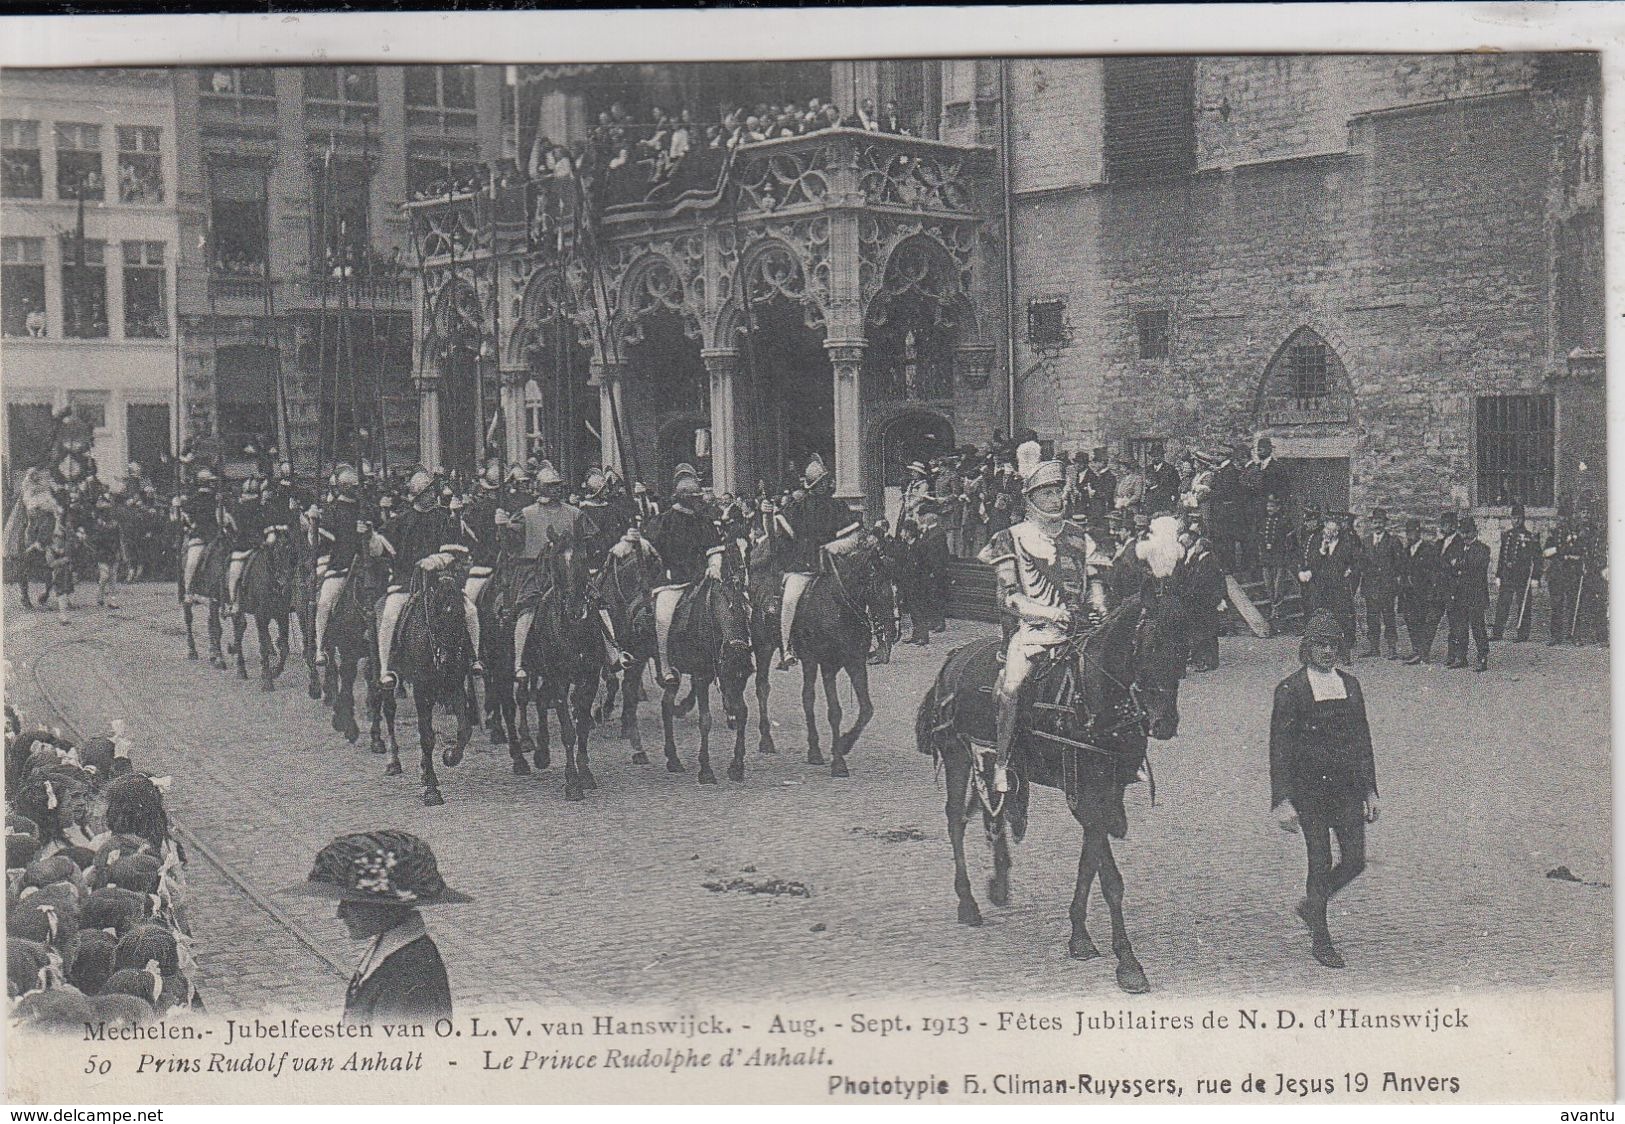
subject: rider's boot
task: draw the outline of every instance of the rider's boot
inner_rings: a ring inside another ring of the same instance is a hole
[[[473,658],[470,670],[473,675],[483,676],[485,669],[479,657],[481,650],[481,629],[477,607],[472,599],[465,594],[465,624],[470,641]]]
[[[514,628],[514,680],[521,684],[528,680],[528,674],[523,665],[523,657],[534,616],[533,611],[526,611],[517,617]]]
[[[1007,793],[1010,789],[1008,765],[1012,753],[1018,718],[1018,697],[1000,691],[996,693],[998,705],[996,729],[994,771],[994,790],[998,793]]]

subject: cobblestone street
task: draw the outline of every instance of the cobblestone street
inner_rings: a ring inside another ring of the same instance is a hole
[[[1011,907],[992,909],[983,892],[990,854],[972,829],[972,874],[988,923],[978,930],[956,925],[941,781],[913,746],[913,711],[948,649],[989,626],[956,623],[927,650],[899,646],[893,666],[874,669],[877,716],[855,751],[848,781],[805,764],[798,675],[776,674],[772,707],[780,755],[758,756],[753,712],[745,784],[696,785],[697,721],[679,721],[679,744],[690,772],[672,777],[659,764],[659,708],[645,705],[642,730],[656,765],[635,767],[617,729],[595,729],[590,746],[600,790],[578,805],[563,800],[560,766],[529,777],[511,776],[506,753],[478,731],[462,766],[441,771],[446,806],[422,807],[409,705],[400,716],[406,777],[385,778],[382,759],[334,734],[295,661],[271,694],[187,658],[171,586],[127,589],[120,614],[80,609],[69,628],[6,603],[10,697],[36,721],[51,721],[46,694],[84,737],[126,719],[139,768],[174,776],[170,811],[194,840],[189,869],[205,997],[217,1014],[284,1003],[336,1011],[354,949],[323,904],[274,892],[304,877],[316,850],[338,832],[398,826],[432,842],[447,881],[476,902],[434,909],[429,924],[443,951],[458,1004],[643,1002],[945,995],[1116,995],[1108,960],[1072,963],[1064,951],[1080,835],[1057,792],[1035,794],[1030,836],[1016,850]],[[1373,725],[1384,815],[1372,831],[1370,870],[1333,904],[1332,922],[1350,966],[1337,982],[1351,991],[1608,987],[1613,973],[1608,651],[1532,644],[1496,646],[1489,675],[1358,660]],[[1119,847],[1132,937],[1157,993],[1296,992],[1326,987],[1292,907],[1301,892],[1303,845],[1268,816],[1267,732],[1272,685],[1295,666],[1296,640],[1224,640],[1221,670],[1186,680],[1179,738],[1152,746],[1159,805],[1151,809],[1143,785],[1130,792],[1131,837]],[[807,896],[706,888],[735,881],[805,886]],[[1098,896],[1090,914],[1097,941],[1108,931]],[[1582,882],[1546,877],[1565,866]]]

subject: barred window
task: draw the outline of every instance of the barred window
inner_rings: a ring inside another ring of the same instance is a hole
[[[1298,401],[1300,408],[1311,408],[1314,401],[1327,397],[1330,391],[1328,372],[1329,368],[1328,349],[1324,343],[1317,340],[1294,344],[1290,349],[1287,356],[1288,373],[1293,395]]]
[[[7,337],[42,337],[46,336],[45,300],[44,241],[40,238],[5,237],[0,244],[0,303],[0,326]]]
[[[1168,178],[1190,173],[1195,167],[1195,64],[1193,59],[1160,57],[1122,57],[1105,59],[1105,104],[1104,149],[1106,177],[1113,182],[1133,182]]]
[[[1555,397],[1551,395],[1481,396],[1477,401],[1477,456],[1478,502],[1482,504],[1510,504],[1516,502],[1531,506],[1546,506],[1553,503],[1555,471]]]
[[[1028,341],[1032,347],[1040,349],[1062,347],[1070,340],[1070,333],[1066,318],[1066,303],[1062,298],[1031,300],[1028,311]]]
[[[75,201],[80,199],[98,201],[104,198],[100,125],[64,122],[55,124],[54,131],[57,165],[57,193],[59,199]]]
[[[119,199],[121,203],[142,204],[162,203],[164,197],[164,187],[161,150],[161,129],[157,127],[131,127],[119,126],[117,130],[118,150]]]
[[[42,177],[38,121],[8,119],[0,122],[0,197],[38,199],[42,197]]]
[[[1170,345],[1170,312],[1165,309],[1155,310],[1144,310],[1136,313],[1136,324],[1140,359],[1163,359],[1168,357]]]

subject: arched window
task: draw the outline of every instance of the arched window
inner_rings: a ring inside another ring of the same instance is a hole
[[[1304,424],[1347,421],[1350,415],[1352,392],[1342,361],[1324,339],[1310,328],[1302,327],[1293,333],[1276,354],[1266,371],[1261,392],[1260,421],[1265,425]]]

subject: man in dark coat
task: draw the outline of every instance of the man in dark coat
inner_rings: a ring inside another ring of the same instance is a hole
[[[1108,448],[1098,447],[1093,450],[1091,462],[1079,475],[1076,486],[1083,522],[1091,534],[1097,533],[1104,528],[1108,514],[1114,509],[1117,484],[1116,475],[1110,469]]]
[[[1363,552],[1361,583],[1367,610],[1367,648],[1362,654],[1368,658],[1382,653],[1387,659],[1398,659],[1396,607],[1400,581],[1407,561],[1407,553],[1403,544],[1388,532],[1386,511],[1380,507],[1372,511],[1370,537]]]
[[[1298,576],[1310,586],[1311,599],[1317,610],[1326,610],[1344,629],[1347,647],[1352,648],[1357,633],[1353,591],[1356,578],[1356,561],[1350,536],[1343,534],[1341,523],[1334,515],[1326,515],[1320,534],[1306,552],[1305,567]]]
[[[1438,541],[1432,557],[1432,576],[1428,583],[1430,591],[1424,632],[1430,646],[1441,623],[1445,621],[1453,598],[1455,557],[1462,545],[1458,530],[1456,514],[1452,511],[1441,512],[1437,525]],[[1425,662],[1429,651],[1424,647],[1423,660],[1410,662]]]
[[[1538,586],[1541,570],[1541,549],[1539,538],[1525,525],[1525,508],[1520,502],[1511,507],[1511,526],[1502,534],[1496,568],[1498,584],[1494,625],[1490,635],[1491,640],[1500,642],[1509,617],[1513,620],[1516,642],[1529,640],[1533,617],[1530,603]]]
[[[1271,494],[1266,497],[1264,516],[1257,529],[1258,555],[1269,605],[1268,620],[1273,629],[1277,624],[1277,617],[1300,556],[1297,535],[1290,521],[1282,510],[1279,495]]]
[[[943,632],[946,628],[945,611],[949,588],[952,558],[938,508],[932,503],[927,503],[919,509],[920,540],[917,549],[919,572],[918,578],[925,600],[927,626],[931,632]]]
[[[468,896],[448,888],[440,875],[432,848],[418,837],[400,831],[377,831],[339,836],[319,852],[307,880],[283,891],[338,900],[337,914],[354,940],[370,942],[347,989],[343,1021],[348,1024],[395,1023],[430,1024],[453,1015],[448,975],[436,945],[427,933],[420,907],[471,902]]]
[[[1271,801],[1275,817],[1285,831],[1304,833],[1308,862],[1305,898],[1296,910],[1311,932],[1314,959],[1330,969],[1346,966],[1329,933],[1327,911],[1328,899],[1355,879],[1365,868],[1365,827],[1379,815],[1371,734],[1359,680],[1335,666],[1348,655],[1343,627],[1329,613],[1319,612],[1308,622],[1299,655],[1303,667],[1282,681],[1275,690],[1270,735]],[[1339,857],[1333,865],[1331,836],[1336,835]]]
[[[1298,556],[1295,560],[1298,572],[1297,577],[1300,587],[1300,601],[1303,620],[1307,622],[1317,608],[1313,599],[1313,590],[1304,574],[1308,572],[1308,556],[1312,549],[1318,547],[1321,527],[1321,515],[1317,506],[1306,505],[1301,515],[1297,535]]]
[[[1194,537],[1188,530],[1182,537],[1190,540],[1183,566],[1182,598],[1186,609],[1190,650],[1191,670],[1199,673],[1217,669],[1219,660],[1218,638],[1221,624],[1221,610],[1226,598],[1226,585],[1210,543],[1206,538]]]
[[[1146,486],[1144,505],[1149,514],[1177,514],[1179,510],[1180,480],[1178,470],[1167,462],[1163,442],[1155,441],[1150,444],[1148,451],[1149,464],[1145,470]]]
[[[1245,455],[1246,444],[1237,442],[1232,454],[1226,455],[1214,470],[1208,499],[1210,507],[1210,537],[1221,568],[1225,574],[1235,573],[1240,562],[1239,553],[1245,523],[1248,497],[1243,481],[1241,467],[1237,464],[1235,454]]]
[[[1584,565],[1585,551],[1581,532],[1565,501],[1559,505],[1557,523],[1547,534],[1543,551],[1549,596],[1549,644],[1555,645],[1569,638],[1577,613],[1578,580]]]
[[[1459,520],[1460,549],[1451,553],[1451,596],[1449,612],[1450,630],[1448,667],[1467,668],[1467,640],[1470,632],[1477,654],[1475,671],[1487,671],[1488,639],[1485,623],[1485,613],[1489,606],[1488,577],[1490,554],[1488,546],[1477,539],[1476,522],[1470,514]]]
[[[1412,651],[1404,662],[1412,665],[1428,662],[1437,626],[1432,610],[1438,563],[1438,543],[1424,534],[1421,520],[1412,518],[1405,524],[1406,564],[1401,572],[1400,603]]]

